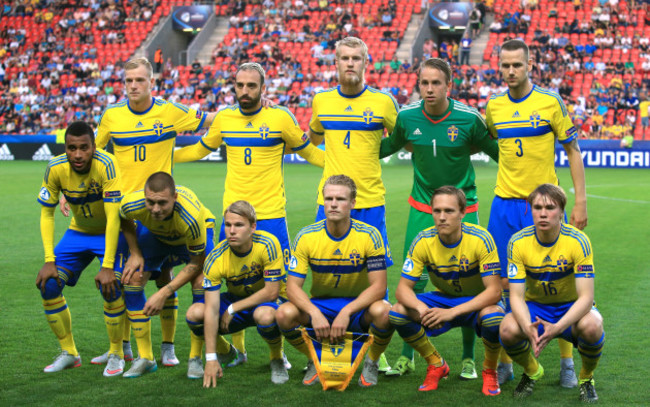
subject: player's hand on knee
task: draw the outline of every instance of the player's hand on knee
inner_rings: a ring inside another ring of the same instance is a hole
[[[220,316],[219,325],[220,323],[220,332],[227,333],[229,332],[229,325],[233,318],[231,314],[227,311]]]
[[[203,387],[207,388],[216,387],[217,383],[217,379],[223,378],[223,372],[221,367],[218,361],[206,361],[204,372],[204,376]]]
[[[124,267],[122,275],[122,283],[126,285],[131,283],[131,279],[136,272],[140,274],[140,279],[143,279],[143,275],[145,262],[141,254],[131,253]]]
[[[45,285],[50,278],[56,279],[58,286],[62,285],[55,262],[46,262],[42,267],[39,272],[36,279],[36,287],[41,290],[41,293],[45,293]]]
[[[113,270],[113,269],[102,267],[99,272],[95,277],[95,281],[97,289],[100,289],[102,294],[105,299],[113,298],[118,289],[118,281]]]

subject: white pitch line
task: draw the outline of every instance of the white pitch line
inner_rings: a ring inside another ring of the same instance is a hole
[[[650,204],[650,201],[636,200],[626,199],[620,198],[616,198],[604,196],[590,194],[586,194],[587,196],[588,197],[593,198],[597,198],[601,199],[608,200],[623,202],[633,203]]]
[[[628,199],[603,196],[591,194],[586,194],[587,197],[609,200],[623,202],[633,203],[650,204],[650,201],[638,200],[634,200]],[[574,188],[570,188],[570,192],[575,195],[575,192]],[[606,185],[598,185],[603,187]],[[590,185],[589,187],[595,187]],[[611,185],[614,186],[619,186],[617,185]]]

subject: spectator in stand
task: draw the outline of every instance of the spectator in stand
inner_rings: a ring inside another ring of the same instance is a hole
[[[461,41],[460,48],[460,56],[459,65],[470,65],[470,57],[472,40],[470,32],[466,31]]]

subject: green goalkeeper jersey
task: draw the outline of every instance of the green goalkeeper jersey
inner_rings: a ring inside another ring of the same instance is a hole
[[[434,190],[442,185],[452,185],[463,190],[467,198],[467,204],[471,205],[477,202],[474,168],[469,158],[472,154],[483,151],[497,162],[498,156],[498,145],[490,136],[484,119],[477,110],[455,100],[449,98],[449,108],[440,116],[431,116],[426,113],[423,100],[404,106],[398,115],[392,134],[381,141],[380,158],[393,154],[409,143],[412,147],[412,161],[414,168],[414,182],[409,202],[417,209],[431,213],[429,202]]]

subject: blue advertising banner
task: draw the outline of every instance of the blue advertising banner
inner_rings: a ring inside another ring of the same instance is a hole
[[[201,5],[193,5],[189,6],[182,6],[174,7],[172,14],[172,25],[173,29],[183,31],[199,31],[205,24],[214,10],[213,6]]]
[[[442,2],[433,5],[429,11],[429,26],[433,28],[442,28],[440,27],[451,28],[458,27],[459,29],[467,26],[472,6],[472,2]]]
[[[580,146],[584,164],[588,168],[635,168],[650,169],[650,141],[634,141],[632,148],[621,148],[619,140],[580,140]],[[56,137],[52,135],[0,135],[0,161],[24,160],[49,160],[54,156],[64,152],[63,144],[56,143]],[[411,165],[411,154],[404,150],[382,160],[382,165]],[[555,155],[555,166],[560,167],[568,167],[568,158],[562,145],[556,144]],[[472,156],[473,165],[496,165],[485,153],[479,153]],[[199,140],[201,136],[178,136],[175,141],[178,147],[194,144]],[[219,147],[218,151],[207,156],[204,161],[226,162],[225,150]],[[308,162],[297,154],[284,155],[284,163],[290,163],[304,164]],[[323,144],[319,148],[324,149]]]

